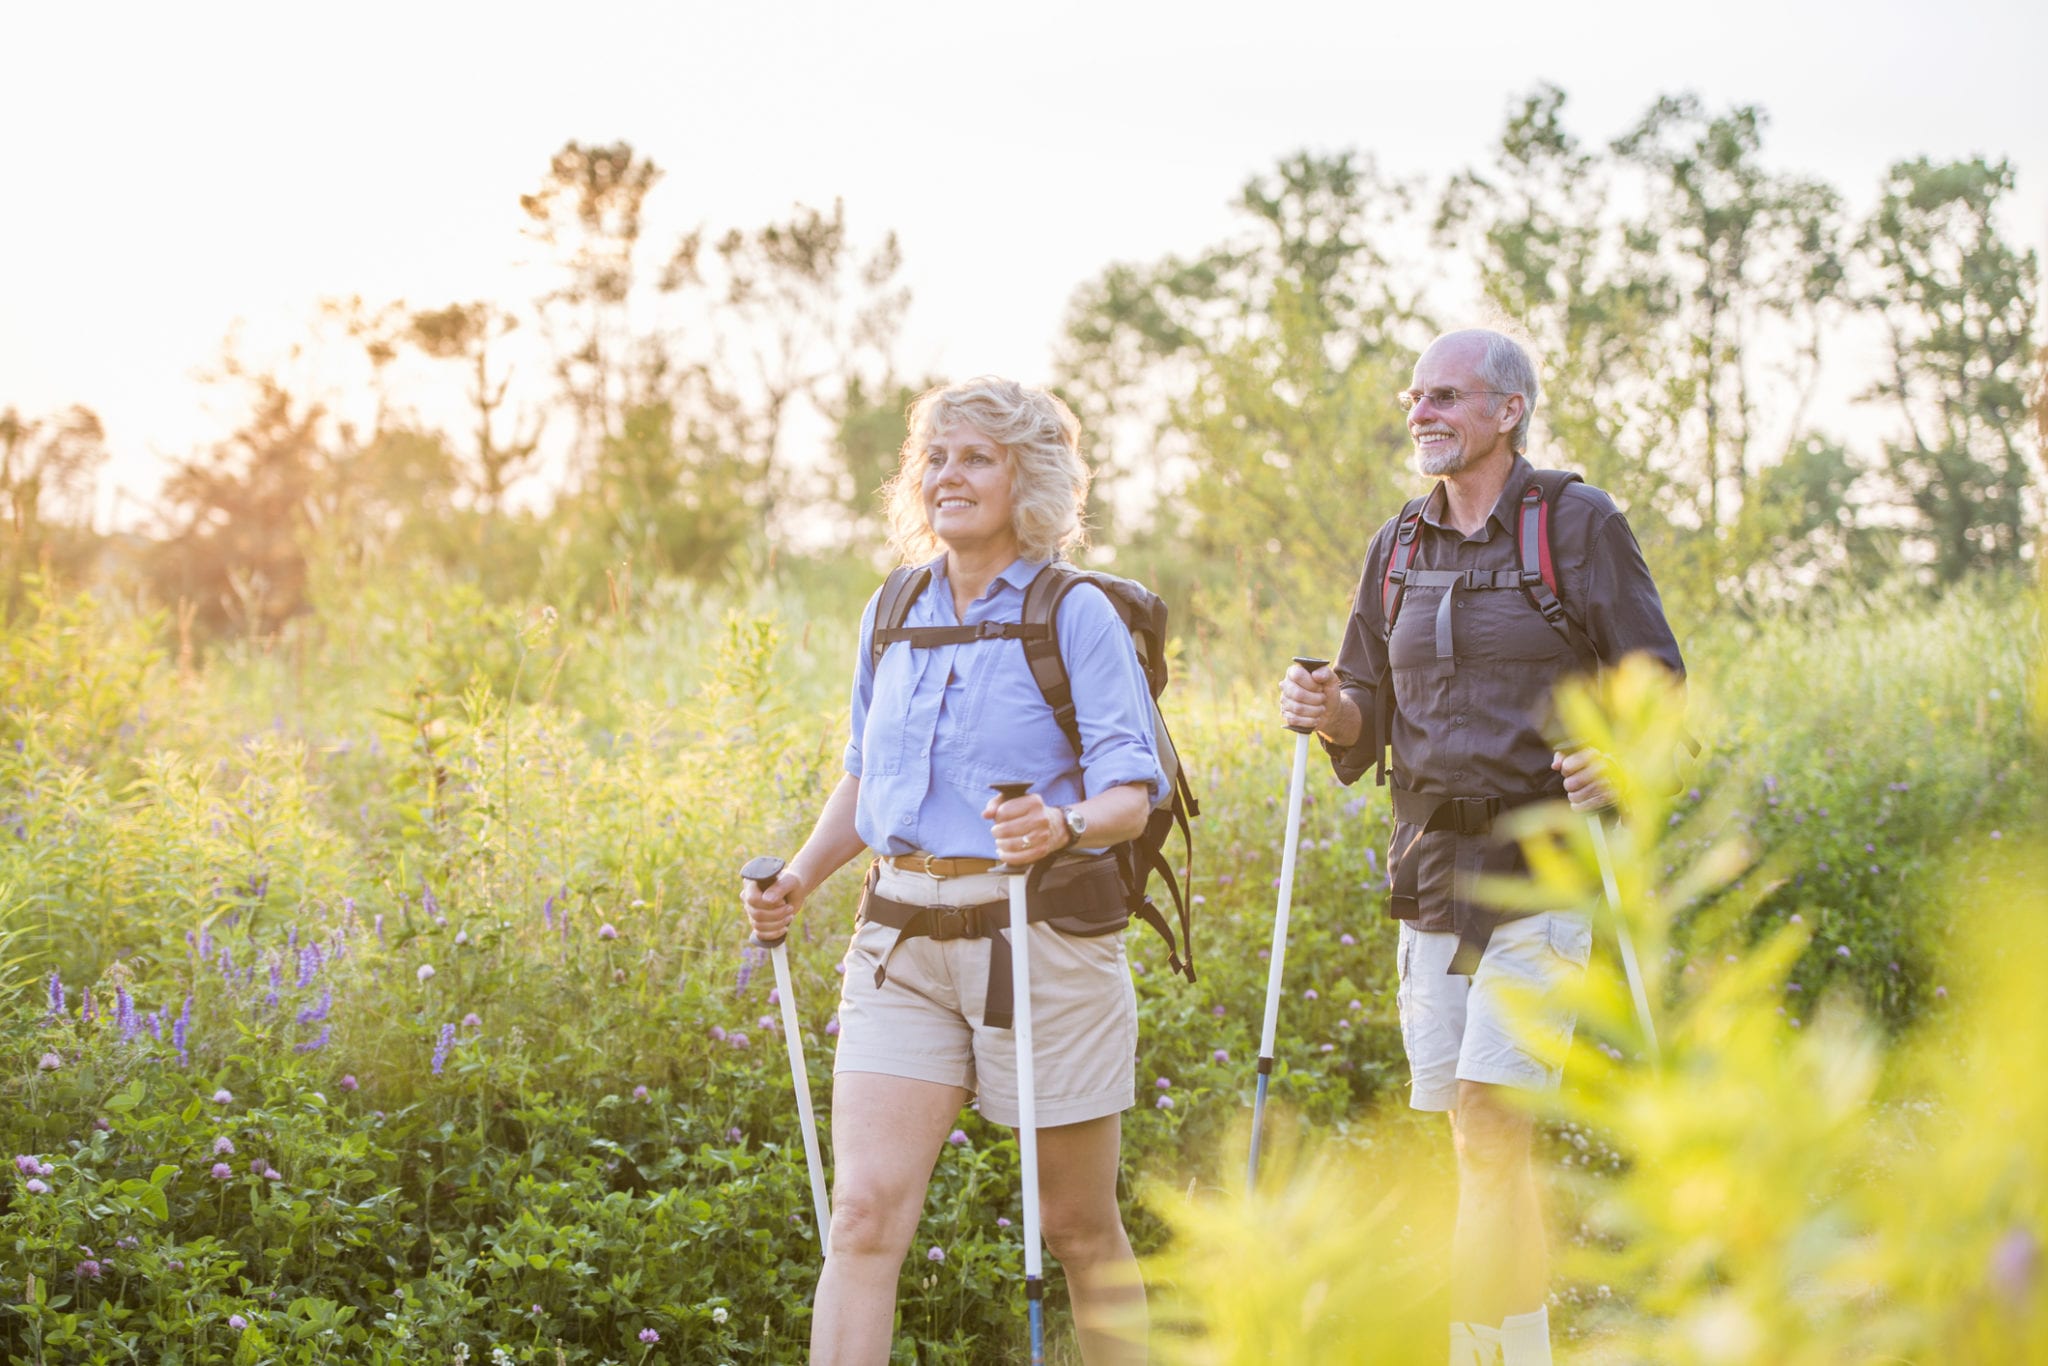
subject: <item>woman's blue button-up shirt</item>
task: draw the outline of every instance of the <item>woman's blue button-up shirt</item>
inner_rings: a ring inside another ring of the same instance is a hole
[[[1127,630],[1104,595],[1083,585],[1068,593],[1060,607],[1057,633],[1062,658],[1071,681],[1083,751],[1078,759],[1031,675],[1020,641],[999,639],[916,650],[901,642],[889,646],[876,669],[870,667],[870,643],[879,593],[864,613],[851,702],[851,733],[843,767],[861,781],[855,828],[869,847],[882,855],[922,851],[946,857],[997,857],[989,823],[981,815],[996,781],[1025,781],[1050,804],[1068,805],[1122,784],[1145,783],[1156,799],[1166,783],[1156,753],[1150,697]],[[936,626],[1021,621],[1025,590],[1045,562],[1019,559],[999,574],[959,622],[942,555],[929,583],[907,614],[905,626]]]

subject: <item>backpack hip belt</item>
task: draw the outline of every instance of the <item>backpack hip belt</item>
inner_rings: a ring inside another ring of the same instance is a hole
[[[898,930],[897,937],[884,952],[873,977],[878,990],[887,982],[887,962],[903,941],[926,936],[939,943],[956,939],[988,939],[991,943],[989,974],[985,990],[984,1023],[990,1028],[1012,1028],[1014,1007],[1007,930],[1009,909],[1008,898],[965,906],[921,906],[881,897],[876,891],[879,861],[870,868],[859,910],[859,919]],[[1048,923],[1061,932],[1089,938],[1115,932],[1130,919],[1115,858],[1106,854],[1091,856],[1054,855],[1034,865],[1026,878],[1027,923]]]

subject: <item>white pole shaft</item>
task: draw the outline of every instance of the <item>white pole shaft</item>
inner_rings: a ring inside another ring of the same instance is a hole
[[[786,941],[778,941],[770,951],[774,969],[782,1015],[786,1045],[794,1083],[817,1227],[823,1255],[830,1256],[830,1208],[801,1035],[801,1027],[795,1003],[786,951]]]
[[[1268,987],[1260,1046],[1260,1057],[1270,1059],[1274,1052],[1286,949],[1310,736],[1298,732],[1289,790],[1282,864],[1270,956]]]
[[[1587,819],[1590,836],[1594,847],[1605,894],[1615,926],[1618,948],[1644,1040],[1653,1061],[1659,1060],[1660,1051],[1641,969],[1623,913],[1617,879],[1602,817],[1597,813],[1588,813]]]
[[[1025,1268],[1027,1279],[1042,1276],[1039,1205],[1039,1182],[1036,1128],[1035,1063],[1032,1026],[1026,875],[1020,872],[1009,876],[1011,963],[1013,999],[1013,1027],[1017,1057],[1017,1079],[1019,1098],[1019,1144],[1022,1173],[1022,1211],[1025,1230]]]

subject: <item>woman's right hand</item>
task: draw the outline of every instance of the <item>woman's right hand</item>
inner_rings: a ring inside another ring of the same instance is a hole
[[[764,888],[751,881],[743,881],[741,897],[743,906],[754,934],[763,941],[773,942],[786,934],[809,890],[790,868],[786,868]]]

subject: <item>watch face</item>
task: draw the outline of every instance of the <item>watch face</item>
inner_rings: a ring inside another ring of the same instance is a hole
[[[1087,828],[1087,820],[1082,814],[1069,807],[1064,813],[1067,826],[1073,835],[1078,837],[1084,834]]]

